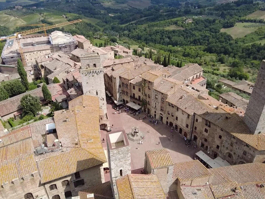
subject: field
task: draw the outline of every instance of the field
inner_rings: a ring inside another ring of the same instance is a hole
[[[221,32],[226,32],[226,33],[231,35],[234,39],[236,38],[240,38],[246,36],[246,35],[251,33],[257,30],[259,27],[264,26],[265,26],[265,24],[259,23],[236,23],[234,27],[230,28],[225,28],[221,29]]]
[[[27,23],[23,20],[19,18],[9,15],[6,14],[2,12],[0,12],[0,25],[3,26],[7,27],[12,30],[19,26],[26,24]]]
[[[131,7],[140,9],[144,9],[150,6],[151,6],[151,0],[131,0],[130,2],[129,0],[127,4]]]
[[[265,17],[265,11],[257,10],[259,11],[256,11],[253,13],[247,16],[246,18],[255,19],[263,19],[264,21]]]
[[[170,26],[163,28],[166,30],[184,30],[184,28],[174,25],[170,25]]]

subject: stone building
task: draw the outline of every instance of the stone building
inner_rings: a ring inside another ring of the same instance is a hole
[[[219,96],[219,100],[224,103],[227,104],[231,107],[241,108],[244,112],[245,112],[249,101],[240,96],[235,93],[231,92],[226,92],[228,93],[224,93]]]
[[[168,151],[164,149],[158,149],[160,150],[147,151],[145,158],[145,174],[134,174],[128,175],[117,180],[117,185],[119,197],[121,199],[151,198],[186,199],[201,199],[234,198],[238,199],[247,198],[263,199],[265,194],[264,183],[265,185],[265,165],[261,163],[252,163],[208,169],[201,163],[197,160],[187,162],[173,163]]]
[[[123,131],[116,131],[118,132],[109,133],[107,136],[107,142],[108,156],[110,172],[110,179],[112,187],[113,193],[115,199],[118,199],[118,192],[117,188],[116,181],[126,175],[131,174],[131,158],[129,142],[126,133]]]
[[[80,72],[82,76],[82,82],[83,94],[86,95],[97,96],[99,99],[100,105],[100,109],[101,109],[103,113],[102,115],[105,120],[107,120],[107,107],[105,89],[103,68],[101,64],[101,56],[95,53],[91,53],[93,54],[88,54],[83,56],[81,59],[81,67]],[[103,129],[109,127],[106,121],[106,123],[101,125]]]
[[[8,40],[5,45],[1,56],[3,63],[7,65],[16,65],[17,59],[21,58],[19,51],[19,45],[23,52],[25,61],[28,66],[32,66],[36,64],[37,59],[45,56],[51,54],[49,53],[61,51],[67,54],[74,50],[77,44],[74,38],[70,34],[64,33],[60,31],[53,31],[49,36],[37,35],[33,35],[23,36],[23,38],[19,39],[19,42],[15,39]]]
[[[165,193],[168,193],[169,189],[170,186],[172,182],[174,165],[169,153],[166,149],[157,149],[159,150],[147,151],[145,154],[145,162],[144,167],[145,173],[149,174],[153,174],[156,175]]]
[[[264,86],[263,88],[265,81],[265,60],[263,60],[261,64],[255,86],[251,95],[250,101],[245,114],[244,120],[253,134],[258,134],[265,133],[265,115],[264,111],[265,107],[265,97]]]
[[[36,122],[7,134],[1,138],[0,147],[0,182],[1,186],[0,191],[0,199],[30,199],[34,198],[51,199],[63,199],[71,197],[78,196],[78,192],[94,186],[101,185],[104,181],[103,164],[107,161],[101,144],[101,140],[99,132],[100,112],[99,107],[99,101],[97,97],[89,96],[82,96],[73,100],[69,104],[69,110],[63,110],[55,112],[54,120],[50,118]]]

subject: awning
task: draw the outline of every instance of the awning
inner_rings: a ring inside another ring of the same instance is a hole
[[[133,109],[137,110],[141,109],[141,106],[138,105],[132,102],[130,102],[126,104],[128,106]]]
[[[123,104],[123,102],[121,101],[117,101],[112,97],[111,97],[113,101],[117,106]]]
[[[218,157],[214,159],[220,166],[230,166],[230,165],[227,161],[222,159],[223,158]]]
[[[206,154],[202,151],[200,151],[196,153],[196,156],[200,158],[202,160],[208,165],[212,168],[216,168],[225,166],[229,166],[230,165],[227,161],[222,159],[223,158],[218,157],[214,159],[212,159]]]
[[[106,93],[110,98],[111,96],[111,95],[107,90]]]
[[[202,151],[200,151],[196,153],[196,157],[197,156],[206,163],[211,159],[211,158]]]

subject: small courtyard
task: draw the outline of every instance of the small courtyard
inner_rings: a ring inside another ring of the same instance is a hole
[[[189,161],[192,161],[194,154],[200,149],[185,145],[185,139],[179,135],[179,133],[171,129],[170,127],[160,123],[156,124],[156,125],[150,122],[150,118],[143,118],[147,115],[144,112],[139,115],[134,115],[129,112],[125,112],[123,108],[122,113],[120,113],[112,108],[112,104],[108,103],[107,107],[109,120],[112,127],[112,132],[121,130],[125,130],[126,134],[132,132],[132,128],[136,127],[144,134],[144,138],[141,142],[139,141],[132,141],[129,139],[130,148],[131,148],[132,169],[132,173],[140,173],[144,165],[145,151],[152,150],[161,148],[165,148],[169,150],[174,163]],[[106,140],[107,131],[101,131],[102,139]],[[103,144],[104,149],[106,149],[106,141]]]

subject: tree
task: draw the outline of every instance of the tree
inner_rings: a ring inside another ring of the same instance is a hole
[[[149,57],[152,61],[153,57],[153,52],[151,48],[149,50]]]
[[[164,59],[162,64],[165,68],[167,65],[167,58],[165,54]]]
[[[44,99],[47,101],[51,101],[52,99],[51,93],[50,93],[49,89],[48,89],[46,84],[44,83],[42,87],[42,91]]]
[[[155,63],[160,64],[161,64],[161,55],[159,53],[156,58]]]
[[[20,105],[23,111],[24,115],[31,114],[33,114],[35,117],[38,111],[39,112],[41,109],[41,104],[39,98],[37,97],[32,96],[28,94],[28,95],[23,96],[21,100],[20,101]]]
[[[0,86],[0,101],[2,101],[6,99],[8,99],[9,96],[7,91],[2,87],[4,86]]]
[[[168,58],[167,65],[171,65],[171,54],[169,52]]]
[[[4,82],[3,85],[4,88],[7,92],[10,98],[11,97],[12,97],[20,94],[24,92],[25,92],[25,88],[22,84],[20,80],[19,82],[18,78],[17,80],[7,81],[9,82]]]
[[[54,77],[53,82],[54,83],[60,83],[59,79],[56,77]]]
[[[22,63],[20,59],[18,59],[17,62],[17,69],[19,76],[20,74],[21,82],[26,89],[27,90],[29,89],[29,85],[27,77],[27,74]]]

